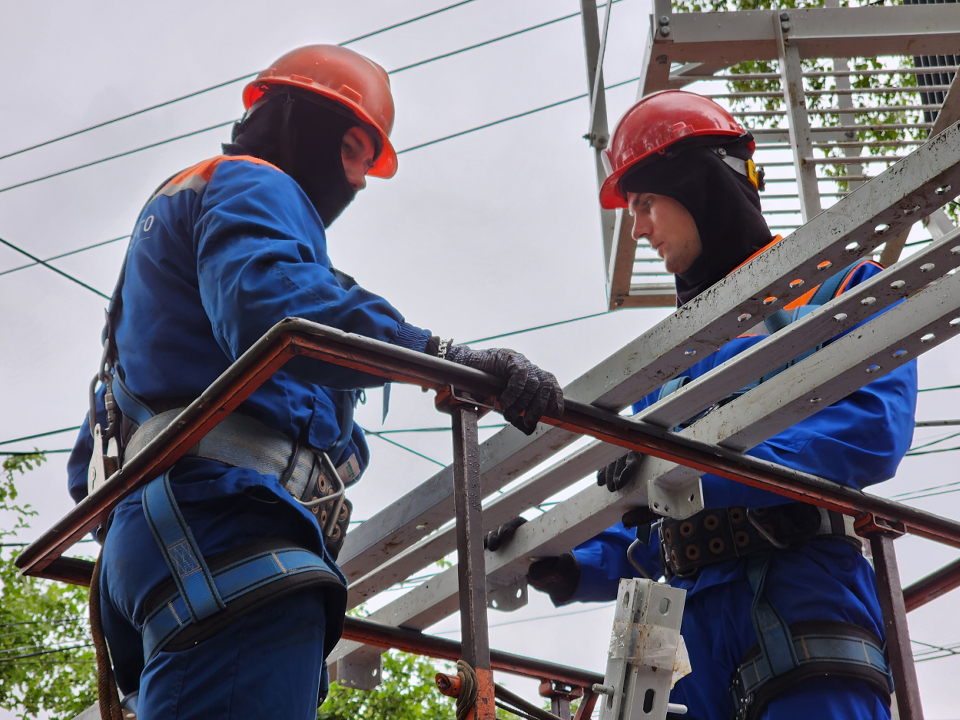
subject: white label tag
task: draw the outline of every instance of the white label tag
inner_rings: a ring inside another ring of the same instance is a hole
[[[336,469],[338,473],[345,485],[349,485],[358,479],[360,472],[359,462],[354,452],[347,460]]]

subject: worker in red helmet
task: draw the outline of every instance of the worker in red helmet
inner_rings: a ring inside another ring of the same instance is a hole
[[[616,600],[620,578],[659,577],[687,590],[682,630],[694,672],[677,683],[669,698],[698,720],[874,719],[890,717],[890,679],[883,649],[884,631],[872,567],[863,555],[850,518],[705,473],[701,479],[705,510],[682,520],[657,517],[645,507],[624,515],[624,521],[564,554],[532,562],[528,582],[556,603]],[[762,175],[753,164],[753,138],[728,112],[709,99],[684,91],[664,91],[643,98],[622,117],[604,154],[609,174],[599,193],[603,208],[625,208],[632,216],[632,237],[649,243],[675,277],[678,305],[687,304],[743,263],[776,242],[761,213]],[[747,454],[859,489],[893,477],[912,439],[917,388],[916,362],[910,362],[749,450]],[[734,339],[634,405],[635,414],[752,346],[808,310],[883,270],[875,262],[859,261],[838,273],[747,335]],[[632,451],[598,472],[597,483],[614,493],[635,491],[646,456]],[[486,546],[493,551],[507,544],[523,519],[517,519],[488,534]],[[731,395],[728,402],[773,376],[774,372]],[[686,428],[706,413],[700,413],[674,430]]]
[[[287,317],[298,317],[493,373],[506,381],[499,403],[505,418],[526,434],[534,432],[541,415],[562,413],[562,393],[555,378],[510,349],[471,350],[410,324],[393,306],[332,265],[326,232],[366,184],[366,176],[393,177],[398,161],[390,140],[395,111],[387,73],[373,61],[345,48],[318,44],[288,52],[244,89],[245,112],[223,154],[200,162],[163,182],[141,210],[109,309],[101,364],[88,417],[69,460],[70,492],[78,503],[103,482],[109,458],[122,463],[147,446],[270,328]],[[361,390],[384,382],[363,372],[297,357],[274,374],[168,471],[122,501],[102,529],[103,551],[95,572],[92,614],[100,616],[124,710],[145,718],[313,718],[327,691],[325,659],[341,636],[346,605],[346,582],[336,563],[351,516],[345,491],[358,480],[369,462],[369,449],[352,416]],[[119,718],[121,699],[105,679],[99,692],[103,717]]]

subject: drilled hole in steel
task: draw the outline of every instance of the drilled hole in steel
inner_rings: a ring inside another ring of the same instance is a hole
[[[518,588],[515,595],[516,598],[519,599],[522,597],[522,589]]]
[[[752,317],[752,315],[748,313],[744,313],[739,316],[738,317],[738,322],[744,322],[748,320]]]
[[[666,615],[669,611],[670,605],[670,600],[667,598],[662,598],[659,605],[659,611],[662,615]]]
[[[926,343],[930,342],[936,338],[934,337],[936,337],[934,333],[928,333],[923,336],[919,339],[922,343]]]
[[[839,313],[835,315],[833,319],[837,322],[842,322],[847,319],[847,314],[843,313]]]
[[[860,300],[862,306],[869,306],[875,303],[877,298],[873,297],[866,297]]]
[[[890,226],[884,223],[881,223],[875,227],[875,234],[880,235],[886,233]]]
[[[813,397],[815,398],[811,398],[809,402],[812,404],[816,404],[821,402],[823,398],[817,397]]]
[[[896,351],[891,354],[891,358],[898,359],[908,354],[908,351],[906,350],[901,349]]]
[[[871,374],[877,372],[882,368],[878,365],[872,365],[867,368],[866,367],[866,372]]]
[[[949,192],[952,188],[952,186],[948,184],[936,188],[935,194],[942,196]]]
[[[646,691],[644,696],[643,705],[643,712],[648,715],[652,710],[654,703],[655,695],[655,691],[651,688]]]
[[[936,264],[932,263],[926,263],[922,265],[919,267],[920,271],[925,273],[930,271],[934,269]]]
[[[692,356],[696,354],[697,350],[695,349],[688,349],[683,353],[687,356]]]
[[[955,318],[949,321],[950,328],[951,327],[955,327],[960,324],[960,318]]]
[[[799,278],[790,282],[789,286],[791,289],[795,289],[800,287],[804,284],[804,280]]]
[[[905,285],[905,281],[901,280],[896,280],[890,283],[890,287],[894,289],[899,289],[904,287]]]
[[[921,209],[919,205],[913,205],[915,206],[908,207],[904,209],[904,213],[906,216],[910,216],[914,214]]]
[[[856,252],[860,247],[859,243],[854,241],[846,245],[844,249],[848,252]]]
[[[763,300],[762,303],[763,305],[768,306],[776,302],[777,298],[774,296],[769,296]]]
[[[821,262],[816,266],[817,270],[822,271],[830,268],[834,264],[830,261],[826,260]]]

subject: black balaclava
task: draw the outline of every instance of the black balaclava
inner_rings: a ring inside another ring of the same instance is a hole
[[[295,180],[313,204],[325,227],[329,227],[352,201],[357,193],[347,180],[342,162],[341,147],[344,135],[351,127],[364,125],[337,103],[296,88],[274,88],[258,101],[233,128],[233,143],[224,145],[224,153],[231,155],[252,155],[275,165]]]
[[[688,270],[675,276],[679,306],[685,304],[724,277],[758,250],[770,243],[771,233],[761,213],[759,193],[746,177],[736,172],[706,146],[692,146],[673,154],[668,153],[628,173],[620,182],[622,192],[651,193],[669,197],[681,203],[693,217],[702,243],[703,251]],[[742,143],[725,144],[723,149],[732,156],[747,160],[750,156],[748,148]]]

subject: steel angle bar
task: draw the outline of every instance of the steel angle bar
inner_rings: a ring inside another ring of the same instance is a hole
[[[805,163],[804,159],[813,154],[811,127],[808,116],[801,73],[801,65],[799,51],[790,34],[792,27],[789,12],[772,16],[780,66],[786,113],[788,119],[790,143],[793,155],[802,214],[805,223],[822,210],[815,166]]]
[[[960,333],[960,273],[945,276],[881,315],[854,329],[817,352],[732,402],[707,415],[687,430],[691,437],[742,452],[848,395],[872,381]]]
[[[873,250],[885,237],[876,233],[881,224],[892,235],[951,200],[947,193],[937,194],[936,189],[950,185],[960,188],[960,125],[954,125],[866,184],[844,198],[786,238],[720,282],[564,388],[565,397],[617,411],[649,393],[743,331],[749,318],[752,326],[804,292],[810,285],[790,287],[798,281],[811,282],[821,274],[816,268],[825,261],[841,267]],[[447,467],[349,533],[340,557],[348,579],[357,579],[453,518],[452,475]],[[542,426],[529,439],[510,427],[481,444],[483,494],[487,496],[573,442],[575,435]],[[770,296],[778,299],[770,305],[763,304]]]
[[[766,374],[835,336],[846,331],[891,305],[915,293],[960,265],[960,230],[955,230],[894,266],[854,287],[761,342],[675,392],[639,414],[636,418],[666,428],[673,427]],[[825,280],[836,266],[822,270]]]
[[[878,48],[891,55],[945,55],[953,53],[960,44],[960,17],[949,5],[931,4],[919,6],[790,9],[791,34],[798,46],[801,58],[875,57]],[[723,62],[728,67],[744,61],[768,60],[777,58],[776,40],[772,23],[781,10],[754,10],[756,11],[676,13],[671,18],[671,43],[657,42],[670,64]]]
[[[496,496],[483,507],[484,527],[493,528],[512,519],[622,455],[624,449],[605,443],[593,442],[502,495]],[[351,583],[348,592],[348,607],[355,607],[379,592],[406,579],[427,565],[448,555],[456,546],[456,528],[448,525],[385,563],[368,575]]]
[[[960,586],[960,560],[956,560],[942,568],[920,579],[903,590],[904,599],[906,611],[909,612],[920,607]]]

